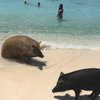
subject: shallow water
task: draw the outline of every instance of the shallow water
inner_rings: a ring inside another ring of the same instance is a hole
[[[25,0],[0,0],[0,40],[1,42],[5,40],[7,38],[14,35],[21,35],[23,34],[29,36],[36,39],[40,41],[46,41],[51,47],[60,48],[72,48],[91,49],[100,49],[100,0],[54,0],[39,0],[41,4],[41,7],[37,7],[38,0],[27,0],[28,5],[27,3],[25,6],[24,1]],[[57,13],[58,7],[60,3],[63,3],[64,7],[64,12],[63,19],[61,20],[57,19],[56,14],[57,16]]]

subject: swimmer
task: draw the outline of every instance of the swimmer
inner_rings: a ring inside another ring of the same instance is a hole
[[[63,6],[62,2],[59,6],[58,12],[57,16],[62,19],[63,18],[63,14],[64,8],[63,10]]]
[[[40,2],[38,2],[38,7],[40,7]]]

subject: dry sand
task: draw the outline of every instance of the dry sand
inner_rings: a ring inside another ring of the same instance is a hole
[[[57,93],[53,94],[52,91],[52,90],[56,83],[60,73],[62,70],[65,74],[66,73],[76,70],[86,68],[99,68],[100,66],[100,51],[98,50],[84,50],[66,49],[53,49],[51,50],[43,50],[43,53],[45,57],[43,59],[39,58],[34,58],[32,65],[24,64],[26,63],[19,62],[12,60],[8,60],[1,57],[0,58],[0,100],[73,100],[74,96],[74,92],[73,91],[69,91],[61,93]],[[85,96],[80,96],[81,100],[90,100]],[[90,92],[83,91],[81,95],[84,95],[90,93]],[[69,94],[71,95],[69,97],[68,93]],[[41,69],[42,67],[42,71]],[[67,92],[68,94],[66,94]],[[55,99],[54,97],[55,95]],[[98,99],[100,99],[99,97]]]

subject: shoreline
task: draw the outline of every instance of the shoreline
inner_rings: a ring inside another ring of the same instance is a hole
[[[64,49],[69,50],[69,49],[82,50],[100,50],[100,47],[98,46],[91,46],[87,45],[89,46],[81,45],[70,45],[72,44],[66,45],[68,44],[64,45],[66,44],[52,43],[54,42],[41,41],[40,45],[41,47],[41,49]]]
[[[26,99],[33,100],[55,100],[60,99],[67,100],[65,99],[72,100],[73,97],[74,99],[74,92],[72,91],[61,92],[53,94],[52,91],[52,90],[56,83],[60,74],[60,72],[62,72],[66,73],[81,69],[88,68],[100,68],[100,60],[99,62],[100,56],[100,50],[84,50],[66,49],[49,49],[47,50],[42,50],[43,53],[45,57],[42,59],[37,57],[35,58],[34,59],[33,65],[29,65],[24,63],[16,62],[15,60],[11,60],[5,59],[0,56],[0,95],[1,93],[0,99],[3,100],[28,100]],[[81,96],[82,100],[88,100],[88,99],[85,95],[89,94],[91,92],[84,91],[80,94],[84,96]],[[38,67],[43,67],[43,70],[42,70]],[[66,93],[67,93],[68,93],[67,96]],[[70,95],[69,97],[68,94]],[[55,96],[56,98],[54,98]]]
[[[99,42],[98,45],[95,45],[95,44],[87,44],[85,45],[85,44],[74,44],[70,42],[70,43],[67,43],[67,42],[65,43],[62,41],[62,43],[56,41],[53,41],[52,43],[50,39],[49,41],[41,40],[39,37],[37,38],[36,37],[31,39],[35,39],[36,41],[40,42],[40,47],[41,47],[41,49],[51,49],[52,50],[52,49],[66,49],[66,50],[69,50],[69,49],[75,49],[75,50],[100,50]],[[9,38],[14,36],[18,36],[18,34],[16,35],[7,36],[5,38],[3,37],[1,38],[1,41],[0,41],[0,49],[2,47],[2,45]],[[26,35],[26,36],[31,37],[31,35],[30,36]],[[22,35],[25,35],[25,34],[22,34]],[[20,35],[20,34],[19,34]],[[95,41],[94,41],[95,42]],[[67,44],[66,43],[67,43]]]

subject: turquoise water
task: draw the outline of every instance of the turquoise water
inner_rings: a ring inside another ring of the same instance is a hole
[[[57,48],[72,48],[91,49],[100,49],[100,0],[27,0],[28,4],[26,5],[24,4],[24,0],[0,0],[0,39],[1,43],[3,41],[7,38],[14,35],[21,35],[23,34],[29,36],[36,39],[40,41],[46,41],[47,44]],[[60,3],[63,3],[64,7],[64,12],[63,19],[61,20],[57,19],[56,14],[57,16],[57,13],[58,7]],[[41,3],[41,7],[37,7],[37,2],[40,1]]]

